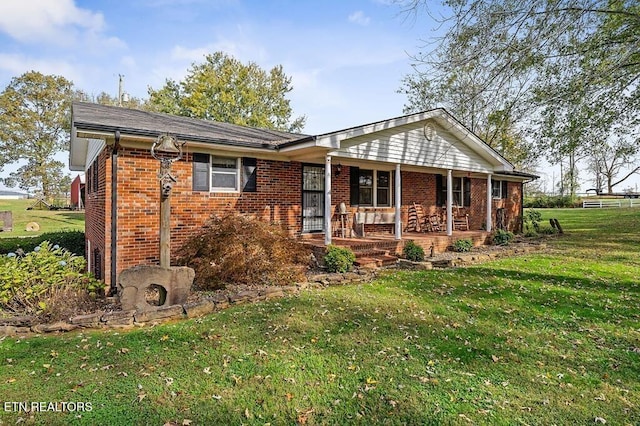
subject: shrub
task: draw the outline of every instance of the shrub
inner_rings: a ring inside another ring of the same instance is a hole
[[[558,233],[558,231],[557,229],[550,226],[544,226],[540,228],[540,233],[544,235],[552,235]]]
[[[514,235],[512,232],[500,229],[497,229],[494,233],[492,239],[494,245],[508,245],[514,237]]]
[[[324,262],[328,272],[338,272],[343,273],[351,270],[356,259],[355,255],[351,249],[344,247],[329,245],[327,248],[324,258]]]
[[[252,218],[231,213],[221,217],[212,217],[204,228],[186,241],[177,254],[177,264],[193,267],[196,273],[194,281],[195,287],[204,290],[212,290],[224,288],[226,284],[236,283],[241,284],[262,284],[285,285],[302,279],[310,259],[308,248],[288,234],[282,227]]]
[[[424,261],[425,257],[425,253],[423,248],[417,244],[412,240],[410,240],[405,243],[403,250],[403,254],[405,258],[411,261],[419,262]]]
[[[0,257],[0,308],[15,314],[24,315],[49,316],[61,319],[59,315],[85,309],[85,301],[101,291],[103,284],[84,272],[85,266],[85,259],[57,246],[53,246],[47,242],[43,242],[32,251],[22,256],[12,253]],[[78,299],[82,299],[82,304],[73,305]]]
[[[473,246],[473,242],[469,239],[458,239],[453,245],[453,250],[457,252],[469,252]]]
[[[537,234],[540,230],[540,222],[542,219],[541,213],[531,208],[527,210],[524,216],[525,236],[528,231],[532,231]]]
[[[4,238],[0,239],[0,254],[7,254],[11,252],[15,252],[20,249],[28,253],[45,241],[48,241],[55,245],[59,245],[77,256],[85,256],[85,234],[81,231],[59,231],[44,233],[38,236],[23,238]]]

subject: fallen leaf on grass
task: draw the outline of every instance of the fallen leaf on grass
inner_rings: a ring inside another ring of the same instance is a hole
[[[193,420],[188,419],[184,419],[182,423],[182,426],[187,426],[191,425],[192,421]]]
[[[500,359],[500,358],[495,355],[491,355],[492,360],[497,363]]]
[[[139,393],[137,396],[137,401],[140,402],[146,397],[146,394],[144,393]]]
[[[595,423],[597,423],[606,424],[606,420],[604,418],[600,417],[595,417],[595,420],[594,418]]]

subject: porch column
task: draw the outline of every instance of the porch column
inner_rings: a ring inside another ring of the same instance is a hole
[[[487,232],[492,232],[492,175],[488,173],[487,180],[487,189],[486,202],[487,206],[486,213],[486,228]]]
[[[401,211],[401,175],[400,164],[396,164],[395,175],[395,186],[394,190],[395,198],[395,240],[402,240]]]
[[[453,188],[452,171],[450,168],[447,172],[447,188],[446,211],[446,231],[448,236],[451,236],[453,232],[452,201],[453,197]]]
[[[324,215],[325,245],[329,245],[332,241],[331,239],[332,235],[331,222],[332,211],[331,206],[331,174],[332,170],[331,163],[331,157],[328,155],[326,155],[325,160],[325,180]]]

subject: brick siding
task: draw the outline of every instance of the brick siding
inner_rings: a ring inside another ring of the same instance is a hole
[[[283,225],[291,234],[299,234],[302,228],[301,206],[302,190],[302,163],[257,159],[257,191],[234,193],[199,191],[192,191],[192,154],[187,152],[182,160],[173,164],[171,172],[176,179],[171,196],[171,236],[172,258],[179,247],[213,215],[221,215],[228,211],[234,211]],[[159,220],[160,196],[158,176],[159,162],[152,158],[148,150],[122,147],[118,153],[117,272],[141,264],[159,264]],[[99,184],[97,191],[91,191],[90,170],[86,187],[86,237],[90,243],[91,257],[96,249],[99,253],[100,265],[91,265],[92,272],[99,271],[106,283],[110,284],[110,275],[111,177],[111,159],[109,151],[104,149],[92,167],[97,165]],[[436,179],[434,174],[402,171],[402,222],[407,224],[408,208],[413,202],[422,204],[428,212],[441,211],[442,207],[436,207]],[[485,220],[486,198],[486,179],[471,179],[472,202],[469,209],[471,229],[481,230]],[[350,192],[349,166],[344,166],[337,177],[337,161],[332,165],[332,212],[343,201],[352,211],[356,208],[349,206]],[[506,207],[509,225],[513,225],[519,215],[520,183],[509,183],[510,199],[494,201],[493,208]],[[370,226],[365,231],[393,233],[394,226],[388,225]]]

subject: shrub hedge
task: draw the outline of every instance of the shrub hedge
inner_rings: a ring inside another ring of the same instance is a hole
[[[0,254],[7,254],[21,249],[25,252],[30,252],[45,241],[49,242],[53,245],[57,245],[78,256],[85,256],[85,234],[81,231],[59,231],[57,232],[49,232],[33,237],[22,237],[0,238]]]

